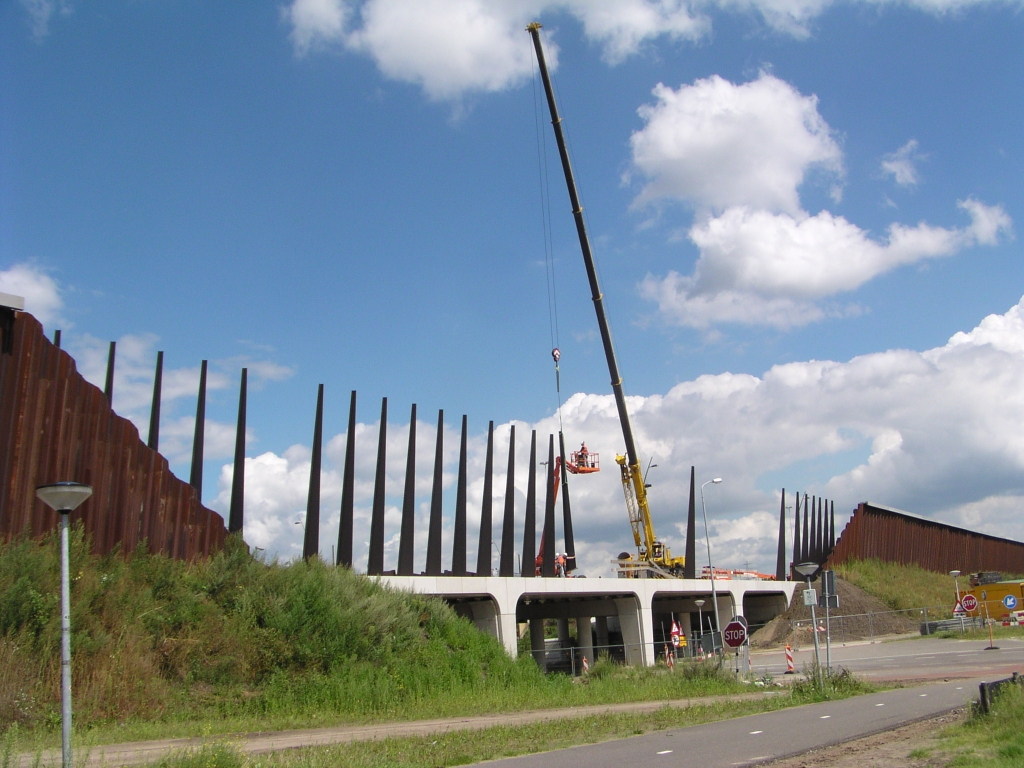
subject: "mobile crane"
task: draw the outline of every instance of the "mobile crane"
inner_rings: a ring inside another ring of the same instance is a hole
[[[637,559],[634,563],[631,558],[620,558],[620,576],[648,576],[668,578],[682,577],[685,558],[672,556],[668,547],[656,537],[651,517],[645,482],[633,434],[608,322],[580,202],[546,63],[540,35],[541,24],[535,22],[526,27],[533,41],[568,192],[590,287],[627,454],[615,456],[619,466],[628,515],[637,551]]]

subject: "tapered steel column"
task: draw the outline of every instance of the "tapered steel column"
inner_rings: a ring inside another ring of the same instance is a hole
[[[574,536],[572,522],[565,449],[563,432],[559,431],[559,435],[561,483],[562,489],[563,530],[566,556],[566,573],[577,569],[574,543]]]
[[[414,571],[413,556],[415,543],[414,536],[415,501],[416,426],[417,416],[417,404],[412,404],[411,409],[404,495],[397,572],[399,576],[412,576]]]
[[[453,576],[467,576],[466,558],[467,536],[466,530],[467,522],[466,516],[467,492],[467,416],[463,414],[460,445],[453,538],[453,548],[451,572]]]
[[[809,502],[808,496],[805,492],[804,497],[803,524],[801,557],[798,562],[806,562],[809,558],[810,551],[809,546],[809,514],[808,510]]]
[[[833,500],[830,504],[830,515],[829,538],[829,553],[830,555],[835,548],[835,527],[834,504]]]
[[[190,484],[197,490],[197,497],[201,504],[202,498],[203,470],[206,395],[207,379],[207,360],[203,360],[201,364],[199,388],[195,425],[193,449],[190,479]]]
[[[337,553],[337,564],[351,568],[353,563],[354,475],[356,418],[356,406],[357,392],[352,390],[350,400],[350,407],[346,440],[346,450],[344,462],[342,491]]]
[[[779,534],[777,555],[776,581],[784,581],[786,577],[786,570],[785,513],[785,490],[783,487],[781,496],[780,509],[780,517]]]
[[[695,497],[695,467],[691,465],[691,471],[688,506],[684,569],[684,579],[696,579],[696,547],[695,540],[696,520]]]
[[[112,402],[114,386],[114,378],[116,347],[116,342],[112,341],[109,344],[104,393],[109,404],[112,406]]]
[[[822,506],[822,500],[819,496],[817,500],[818,505],[817,518],[817,529],[816,550],[815,555],[819,563],[823,561],[824,547],[824,529],[823,525],[824,521]]]
[[[444,429],[443,410],[439,410],[437,423],[435,455],[429,524],[426,567],[426,576],[438,576],[442,574],[442,509],[443,477],[443,435]]]
[[[387,421],[387,397],[382,399],[381,412],[378,435],[378,444],[377,459],[371,517],[370,539],[367,571],[368,575],[382,575],[384,568],[384,525],[385,503],[386,455]]]
[[[493,490],[492,486],[493,466],[493,441],[494,421],[489,421],[485,458],[485,465],[482,498],[481,503],[481,518],[480,522],[476,572],[477,576],[491,576],[492,552],[492,516]]]
[[[800,493],[796,492],[795,496],[794,511],[794,525],[793,552],[792,563],[794,566],[802,562],[800,548],[801,521],[800,504]],[[789,577],[793,578],[794,574],[791,572]]]
[[[546,489],[544,527],[542,537],[543,546],[542,559],[542,576],[551,577],[555,575],[555,516],[554,511],[555,501],[554,497],[556,477],[554,463],[554,437],[552,433],[549,437],[549,450],[546,471]]]
[[[303,558],[307,560],[318,556],[319,548],[320,497],[321,483],[322,449],[322,429],[324,385],[319,383],[315,417],[310,472],[304,533]]]
[[[247,399],[247,368],[242,368],[241,376],[234,459],[229,518],[229,532],[243,532],[245,456],[246,415]]]
[[[515,488],[514,484],[515,468],[515,424],[510,425],[509,448],[504,505],[501,552],[499,575],[503,577],[513,577],[515,573],[514,530],[514,522]]]
[[[150,419],[148,442],[148,447],[154,451],[158,451],[159,439],[159,430],[161,403],[163,362],[164,352],[158,351],[156,365]]]
[[[812,495],[810,508],[811,512],[809,542],[808,560],[817,562],[818,554],[818,527],[820,523],[820,507],[818,507],[818,498]]]
[[[61,331],[62,330],[58,329],[54,331],[54,336],[53,343],[56,348],[59,349],[61,348]]]
[[[521,566],[519,574],[523,577],[535,577],[536,543],[536,430],[532,430],[528,477],[528,486],[526,502]]]

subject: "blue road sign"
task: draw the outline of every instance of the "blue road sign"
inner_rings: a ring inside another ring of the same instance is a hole
[[[1007,594],[1002,601],[1004,605],[1008,610],[1012,610],[1016,609],[1018,604],[1018,600],[1015,596],[1011,594]]]

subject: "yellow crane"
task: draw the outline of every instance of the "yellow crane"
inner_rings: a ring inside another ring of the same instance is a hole
[[[532,36],[575,221],[578,236],[587,273],[626,449],[625,455],[616,455],[616,461],[619,466],[629,519],[638,555],[635,563],[620,561],[620,567],[626,576],[682,577],[685,558],[672,556],[668,547],[656,537],[651,517],[645,480],[641,468],[627,408],[622,384],[592,253],[580,203],[545,58],[540,35],[541,24],[533,22],[526,29]]]

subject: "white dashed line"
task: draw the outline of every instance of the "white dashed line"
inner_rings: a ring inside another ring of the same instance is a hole
[[[920,697],[926,697],[929,695],[927,694],[920,694]]]
[[[660,751],[655,754],[659,755],[663,755],[670,754],[674,751],[672,750],[663,750],[665,751]]]
[[[961,685],[960,687],[956,687],[956,690],[963,690],[963,688]]]
[[[753,731],[748,735],[756,735],[761,734],[764,732],[761,730],[755,730],[757,731]]]
[[[882,707],[886,705],[883,703],[879,703],[874,706],[878,707]]]
[[[818,719],[829,719],[832,717],[829,715],[825,715],[823,716],[822,716]]]

